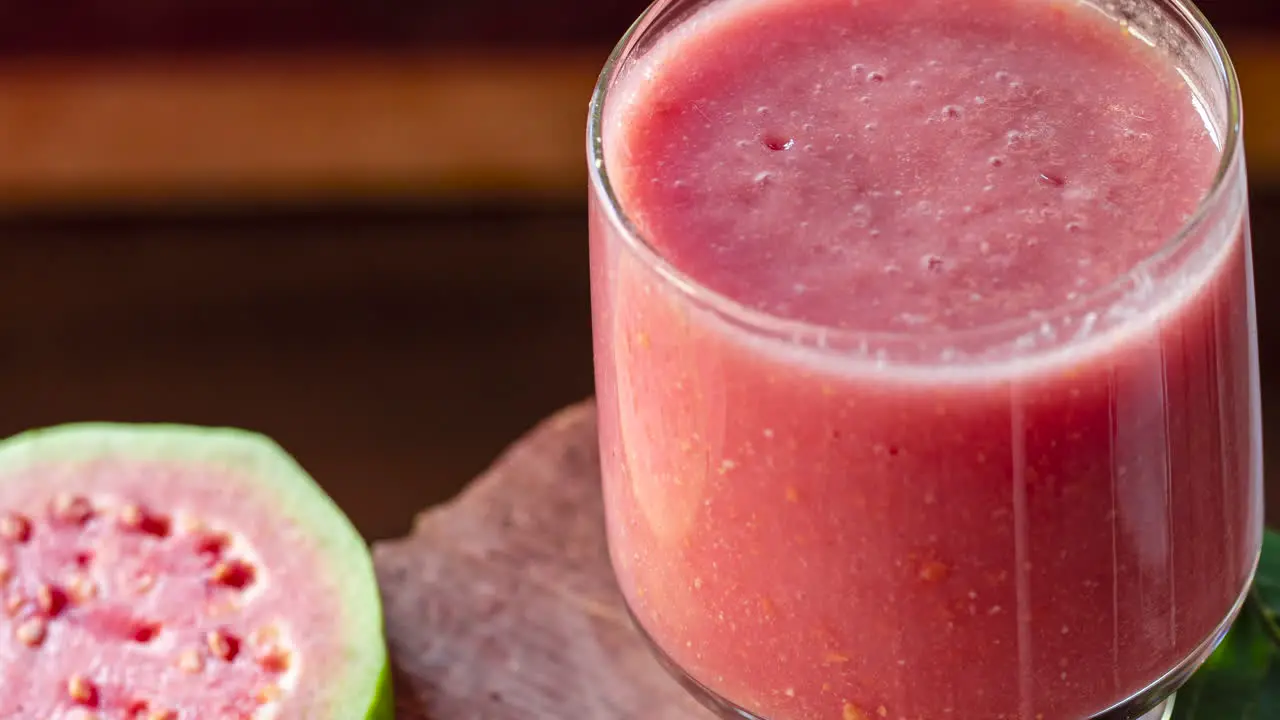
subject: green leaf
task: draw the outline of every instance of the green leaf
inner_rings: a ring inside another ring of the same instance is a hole
[[[1275,720],[1280,717],[1280,534],[1269,530],[1265,536],[1258,571],[1248,599],[1239,617],[1215,652],[1178,693],[1174,715],[1174,720]]]
[[[1280,533],[1268,531],[1264,536],[1262,552],[1253,588],[1258,605],[1267,623],[1267,628],[1276,644],[1280,646]]]

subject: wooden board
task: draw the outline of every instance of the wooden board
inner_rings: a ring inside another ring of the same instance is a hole
[[[228,204],[398,198],[531,198],[584,196],[586,109],[600,57],[593,53],[536,56],[274,55],[196,58],[158,62],[153,58],[80,61],[13,61],[0,64],[0,209],[70,205]]]
[[[93,54],[100,57],[172,51],[211,50],[230,51],[260,48],[332,49],[336,47],[375,49],[474,46],[544,48],[613,42],[651,0],[471,0],[467,2],[426,2],[415,0],[145,0],[0,0],[0,54]],[[1280,22],[1280,6],[1269,0],[1203,0],[1199,3],[1219,29],[1274,27]]]
[[[0,64],[0,209],[85,204],[296,202],[346,201],[363,198],[443,198],[582,199],[586,185],[585,134],[587,102],[608,47],[575,51],[544,51],[535,53],[256,55],[165,61],[112,58],[75,61],[8,61]],[[1232,37],[1231,49],[1243,83],[1251,182],[1280,185],[1280,45],[1270,35]]]
[[[552,416],[506,452],[490,470],[456,500],[421,514],[410,537],[375,545],[375,560],[385,599],[387,630],[397,671],[400,720],[707,720],[711,718],[659,667],[630,623],[616,588],[606,552],[593,404],[583,403]]]

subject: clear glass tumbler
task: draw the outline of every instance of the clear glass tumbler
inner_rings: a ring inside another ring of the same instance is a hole
[[[1201,13],[1186,0],[1121,0],[1097,6],[1166,54],[1184,76],[1222,153],[1212,188],[1174,236],[1105,289],[1036,317],[948,333],[870,332],[805,323],[753,309],[700,283],[641,234],[609,177],[614,94],[647,53],[673,32],[699,33],[689,17],[717,0],[657,0],[625,35],[605,67],[591,103],[588,134],[591,276],[600,436],[611,557],[630,611],[658,656],[680,681],[721,716],[775,720],[839,719],[1075,720],[1163,717],[1174,692],[1217,645],[1239,609],[1255,570],[1262,534],[1261,433],[1253,287],[1239,88],[1224,47]]]

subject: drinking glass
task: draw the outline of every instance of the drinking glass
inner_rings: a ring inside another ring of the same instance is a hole
[[[1213,650],[1238,612],[1256,567],[1262,537],[1261,436],[1255,317],[1239,87],[1225,48],[1200,11],[1184,0],[1121,0],[1096,6],[1165,54],[1180,69],[1222,153],[1212,188],[1175,236],[1105,289],[1032,318],[942,334],[870,332],[819,326],[760,312],[700,284],[638,232],[609,180],[613,92],[656,43],[714,0],[657,0],[626,33],[605,66],[591,101],[587,142],[593,331],[605,504],[611,560],[630,611],[661,662],[700,700],[725,718],[872,720],[886,718],[1051,720],[1159,718],[1170,711],[1173,693]]]

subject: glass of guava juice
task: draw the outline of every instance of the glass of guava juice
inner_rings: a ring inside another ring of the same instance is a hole
[[[1184,0],[658,0],[629,30],[607,63],[591,102],[588,138],[592,307],[604,492],[611,559],[628,608],[659,658],[699,699],[725,717],[773,720],[1057,720],[1161,718],[1175,691],[1223,637],[1253,576],[1261,540],[1261,438],[1255,317],[1239,88],[1223,45],[1197,9]]]

